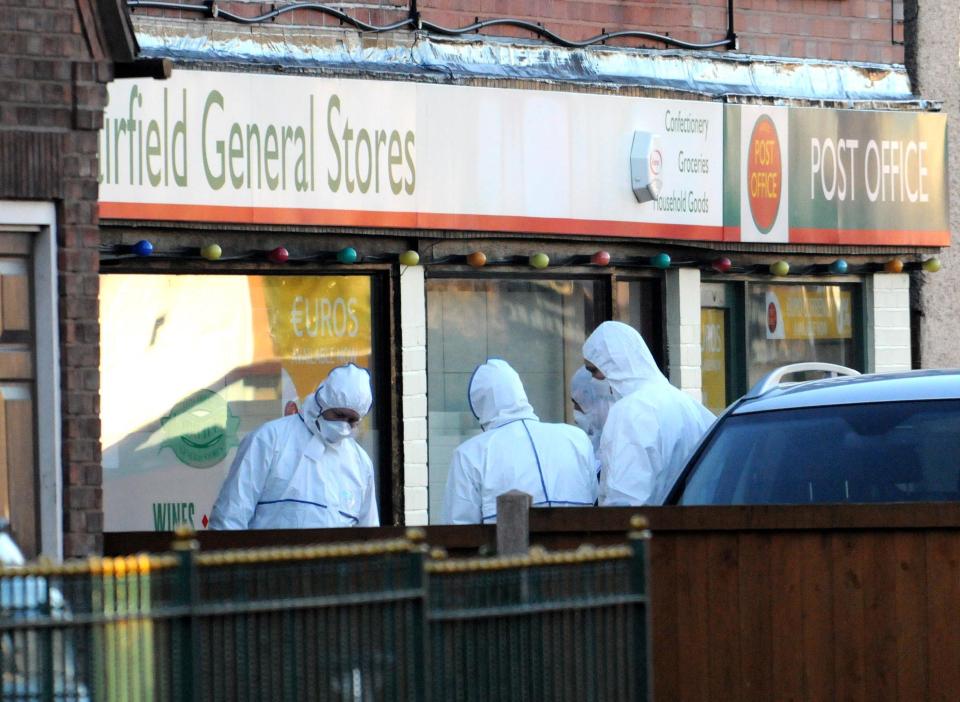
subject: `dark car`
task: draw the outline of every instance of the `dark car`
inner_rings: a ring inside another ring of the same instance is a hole
[[[788,365],[769,374],[724,412],[707,433],[668,496],[665,504],[712,505],[908,502],[960,500],[960,370],[932,370],[862,375],[851,369],[820,362]],[[792,383],[783,382],[789,375],[825,372],[833,377]]]

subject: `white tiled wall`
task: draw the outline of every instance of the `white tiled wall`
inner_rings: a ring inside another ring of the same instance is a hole
[[[428,490],[427,461],[427,391],[426,358],[426,316],[423,267],[419,266],[401,266],[400,285],[400,321],[401,343],[403,441],[405,522],[409,526],[427,524]]]
[[[867,370],[877,372],[891,372],[911,369],[910,303],[909,278],[907,274],[892,274],[880,273],[868,278],[866,300],[866,323],[868,338],[867,361]]]
[[[666,280],[666,309],[667,349],[671,383],[688,393],[698,400],[702,400],[701,348],[700,271],[695,268],[674,268],[667,271]]]

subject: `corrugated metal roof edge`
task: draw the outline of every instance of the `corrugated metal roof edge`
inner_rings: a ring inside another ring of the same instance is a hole
[[[255,70],[285,69],[294,72],[329,75],[468,84],[483,81],[514,81],[567,84],[607,91],[656,91],[735,103],[759,102],[805,106],[938,111],[941,103],[914,96],[903,64],[879,64],[801,59],[703,51],[635,49],[603,46],[584,49],[567,49],[533,41],[476,35],[469,38],[441,38],[421,32],[402,31],[371,35],[352,30],[270,25],[249,27],[188,20],[135,16],[134,23],[142,56],[171,58],[184,66],[241,66]]]

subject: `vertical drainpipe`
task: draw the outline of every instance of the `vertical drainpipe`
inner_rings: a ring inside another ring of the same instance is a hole
[[[726,39],[728,42],[727,46],[728,50],[736,51],[739,49],[738,42],[738,38],[735,31],[734,16],[734,0],[728,0],[727,7],[728,11],[727,30]]]
[[[408,17],[412,24],[412,28],[416,31],[421,29],[421,19],[416,0],[410,0],[408,8]]]

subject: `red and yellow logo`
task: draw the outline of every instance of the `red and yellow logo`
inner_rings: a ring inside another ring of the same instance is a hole
[[[749,145],[747,169],[747,183],[751,213],[758,231],[765,234],[769,232],[776,221],[781,199],[782,173],[782,166],[780,144],[775,125],[768,116],[762,115],[754,126]]]
[[[768,329],[771,334],[775,332],[779,323],[776,305],[772,302],[768,303],[767,316],[767,321]]]

